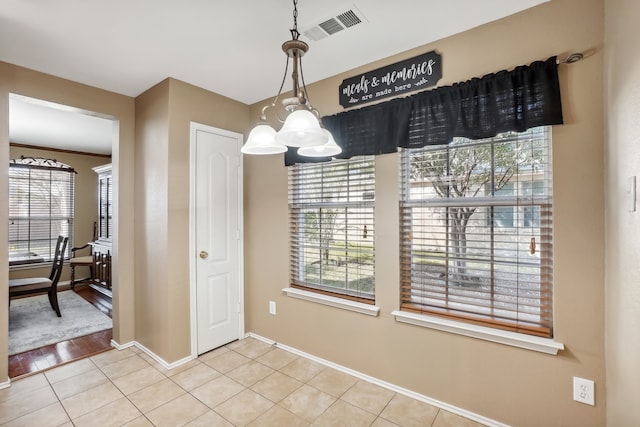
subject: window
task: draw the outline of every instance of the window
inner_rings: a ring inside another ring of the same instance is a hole
[[[374,160],[373,155],[345,160],[334,160],[330,162],[298,164],[289,168],[289,192],[291,255],[291,279],[292,286],[372,304],[374,297]]]
[[[401,310],[445,317],[456,320],[545,337],[552,337],[552,192],[550,131],[548,127],[537,127],[521,133],[508,132],[489,139],[475,140],[457,138],[449,145],[406,150],[402,151],[401,250]]]
[[[11,265],[36,263],[52,261],[58,236],[72,237],[74,210],[74,179],[75,171],[69,166],[54,160],[28,157],[10,160],[9,169],[9,259]],[[69,257],[70,244],[65,257]]]

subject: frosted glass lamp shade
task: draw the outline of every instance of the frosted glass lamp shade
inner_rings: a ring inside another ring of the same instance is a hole
[[[289,114],[280,130],[276,135],[276,141],[284,145],[294,147],[303,147],[316,146],[324,144],[328,141],[328,136],[320,126],[318,120],[314,114],[307,110],[296,110]]]
[[[246,142],[241,149],[241,152],[245,154],[252,154],[263,155],[283,153],[288,150],[285,145],[278,143],[275,139],[276,131],[271,126],[264,124],[260,124],[252,129]]]
[[[297,153],[302,156],[313,157],[325,157],[334,156],[341,153],[342,150],[336,143],[330,132],[325,129],[322,130],[328,135],[328,142],[322,145],[306,147],[299,148]]]

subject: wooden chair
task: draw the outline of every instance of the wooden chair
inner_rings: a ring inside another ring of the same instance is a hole
[[[90,281],[94,276],[92,247],[90,243],[88,243],[82,246],[71,248],[71,257],[69,264],[71,273],[70,276],[70,285],[71,289],[74,289],[76,283],[80,283]],[[89,267],[89,277],[77,280],[75,278],[76,267]],[[93,228],[93,241],[97,241],[97,223],[94,221]],[[89,255],[78,256],[76,252],[89,248]]]
[[[57,294],[57,286],[63,269],[64,256],[68,241],[68,237],[59,236],[57,240],[55,252],[51,272],[48,278],[41,277],[17,279],[9,280],[9,305],[12,298],[19,296],[42,293],[43,291],[47,291],[49,300],[52,308],[56,313],[58,317],[62,317],[58,303]]]

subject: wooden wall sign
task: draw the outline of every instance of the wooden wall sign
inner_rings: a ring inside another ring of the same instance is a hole
[[[424,89],[435,85],[442,76],[442,70],[441,55],[432,51],[427,53],[343,80],[339,88],[340,104],[345,108],[405,93]]]

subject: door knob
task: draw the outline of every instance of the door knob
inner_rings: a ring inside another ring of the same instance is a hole
[[[201,251],[199,254],[200,258],[202,259],[206,259],[208,257],[208,253],[205,251]]]

